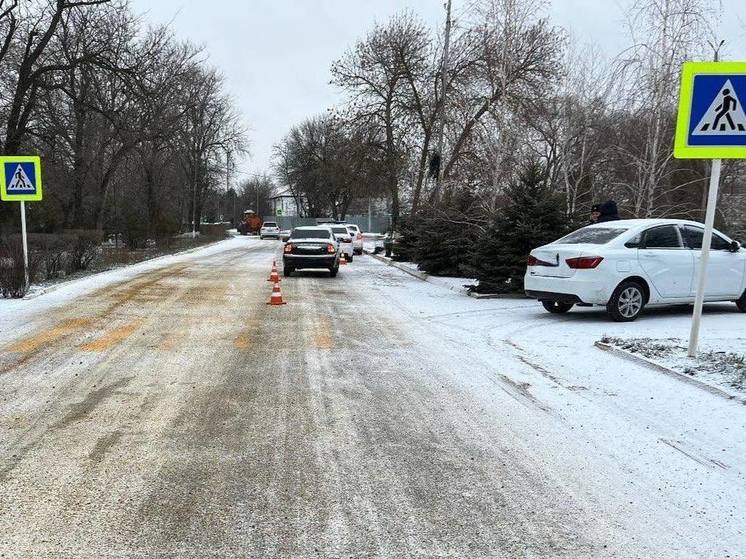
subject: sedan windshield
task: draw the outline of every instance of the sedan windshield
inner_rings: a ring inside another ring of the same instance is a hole
[[[329,230],[318,228],[320,229],[297,229],[293,231],[290,238],[291,240],[308,239],[315,239],[328,241],[330,237]]]
[[[587,227],[578,230],[554,242],[554,244],[605,244],[616,238],[627,231],[627,229],[618,227],[612,228]]]

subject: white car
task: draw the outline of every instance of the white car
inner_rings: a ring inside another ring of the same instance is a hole
[[[260,232],[260,239],[264,239],[270,237],[279,239],[281,231],[277,223],[275,222],[268,221],[263,223]]]
[[[354,224],[345,224],[346,227],[352,238],[354,253],[358,255],[363,255],[363,236],[362,232],[358,226]]]
[[[615,321],[630,321],[636,319],[646,305],[689,304],[694,302],[704,229],[703,225],[694,221],[662,219],[635,219],[601,223],[582,228],[554,242],[531,251],[524,280],[526,294],[540,301],[548,312],[565,313],[575,305],[584,306],[603,305]],[[713,234],[705,294],[705,302],[734,301],[741,312],[746,312],[746,251],[742,250],[739,244],[716,230]]]
[[[338,242],[340,253],[344,253],[347,261],[352,263],[354,255],[353,239],[345,224],[324,224],[323,226],[331,231]]]

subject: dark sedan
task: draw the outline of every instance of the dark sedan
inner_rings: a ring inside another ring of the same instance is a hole
[[[295,228],[292,232],[283,250],[283,258],[284,276],[290,276],[295,270],[304,269],[323,268],[329,270],[331,278],[338,274],[340,256],[338,243],[329,228],[323,227],[308,226]]]

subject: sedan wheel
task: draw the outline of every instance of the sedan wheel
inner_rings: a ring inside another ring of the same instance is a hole
[[[644,308],[645,302],[645,294],[643,289],[637,282],[624,282],[618,286],[607,305],[607,309],[613,320],[620,322],[632,321],[636,319]]]

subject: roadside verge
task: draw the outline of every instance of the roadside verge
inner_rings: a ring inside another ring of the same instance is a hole
[[[601,350],[615,355],[621,358],[636,364],[666,375],[706,391],[717,396],[746,405],[746,397],[727,390],[663,365],[641,355],[633,353],[602,341],[596,341],[594,345]]]

